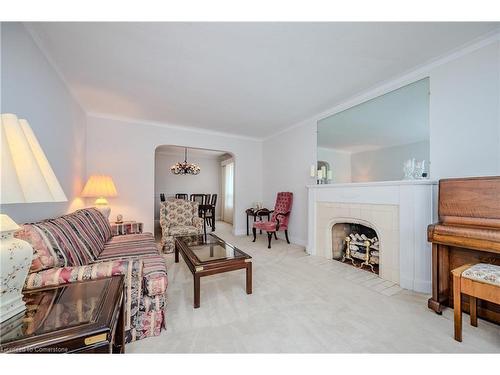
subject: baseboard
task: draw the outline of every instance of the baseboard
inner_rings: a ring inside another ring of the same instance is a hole
[[[238,236],[246,235],[246,229],[234,229],[233,235]]]
[[[419,293],[430,294],[431,294],[432,288],[432,283],[430,280],[426,280],[403,278],[400,277],[400,282],[399,284],[402,288],[414,291]]]
[[[297,238],[297,237],[290,236],[290,242],[296,245],[302,246],[305,247],[307,246],[307,241],[301,238]]]

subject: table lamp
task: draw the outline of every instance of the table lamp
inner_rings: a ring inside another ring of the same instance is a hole
[[[82,192],[82,197],[86,197],[97,198],[95,202],[96,207],[107,217],[109,217],[110,211],[108,204],[107,197],[117,197],[117,191],[113,181],[111,177],[106,175],[91,175],[86,184]]]
[[[59,202],[68,201],[47,159],[27,121],[23,119],[19,119],[13,114],[1,114],[1,137],[0,172],[1,192],[0,201],[2,205],[7,204],[45,202]],[[25,310],[25,304],[22,298],[22,289],[32,261],[33,249],[29,243],[14,237],[14,233],[20,228],[7,214],[0,214],[0,262],[1,282],[0,321],[2,322]]]

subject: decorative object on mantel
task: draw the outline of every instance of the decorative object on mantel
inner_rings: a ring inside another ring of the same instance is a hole
[[[82,197],[88,197],[97,198],[95,202],[95,207],[101,211],[106,218],[108,218],[111,210],[108,204],[106,197],[117,197],[117,191],[113,181],[111,177],[106,175],[92,175],[88,180],[82,192]]]
[[[58,181],[28,122],[23,119],[19,119],[13,114],[1,114],[1,189],[2,193],[0,204],[7,204],[43,202],[59,202],[68,201]],[[25,241],[15,238],[14,234],[19,228],[15,222],[6,214],[0,214],[0,259],[1,279],[0,294],[1,292],[0,321],[4,321],[25,310],[25,304],[22,298],[21,291],[32,261],[33,251],[32,247]]]
[[[171,172],[174,174],[179,175],[195,175],[199,174],[201,170],[199,166],[195,164],[187,162],[187,148],[185,148],[185,158],[184,162],[179,162],[171,166]]]
[[[415,158],[413,158],[405,161],[403,168],[404,174],[404,179],[406,180],[410,180],[414,179],[415,163]]]
[[[313,170],[313,166],[311,166],[311,177],[317,177],[317,184],[328,184],[332,182],[333,173],[332,172],[329,163],[325,161],[317,161],[317,172],[316,170],[314,175]]]
[[[428,174],[426,171],[426,160],[418,161],[414,158],[406,160],[403,167],[404,175],[404,180],[410,180],[427,178]]]
[[[316,167],[315,165],[311,165],[310,168],[310,177],[312,178],[316,178]]]

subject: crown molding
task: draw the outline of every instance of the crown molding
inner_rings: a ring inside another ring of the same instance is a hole
[[[223,151],[215,151],[220,154],[211,154],[213,155],[207,154],[201,155],[196,153],[197,150],[205,150],[198,148],[188,147],[188,159],[198,160],[199,159],[217,161],[227,152]],[[176,151],[164,151],[156,149],[154,154],[159,155],[170,156],[178,158],[184,158],[184,151],[174,152]],[[192,151],[196,151],[193,155]]]
[[[418,65],[410,70],[387,80],[381,82],[365,90],[361,91],[345,100],[340,102],[326,110],[308,117],[285,128],[263,138],[263,142],[292,130],[312,123],[316,124],[317,121],[367,101],[421,79],[428,77],[432,70],[440,66],[455,60],[489,45],[500,41],[500,28],[497,28],[454,49],[440,56],[425,63]]]
[[[263,139],[255,137],[223,132],[211,130],[194,126],[175,124],[168,123],[137,118],[134,118],[103,113],[93,112],[87,112],[87,116],[97,118],[118,121],[131,124],[139,124],[163,128],[166,129],[178,130],[190,132],[195,132],[201,134],[219,136],[236,139],[255,141],[259,142]]]

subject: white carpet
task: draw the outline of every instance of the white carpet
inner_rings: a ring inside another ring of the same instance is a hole
[[[167,255],[169,281],[167,315],[167,328],[160,336],[131,343],[126,346],[127,353],[151,353],[252,352],[256,353],[281,352],[349,352],[500,352],[500,327],[479,319],[479,328],[470,327],[468,320],[469,316],[464,313],[463,342],[458,344],[453,338],[453,310],[447,309],[441,317],[427,308],[428,296],[403,290],[368,273],[332,260],[307,255],[302,247],[273,240],[272,250],[267,250],[267,236],[261,235],[256,243],[251,243],[251,237],[235,237],[230,234],[230,226],[218,222],[216,233],[253,257],[253,295],[245,294],[245,270],[201,278],[201,308],[193,309],[193,283],[192,276],[182,258],[175,264],[172,255]]]

